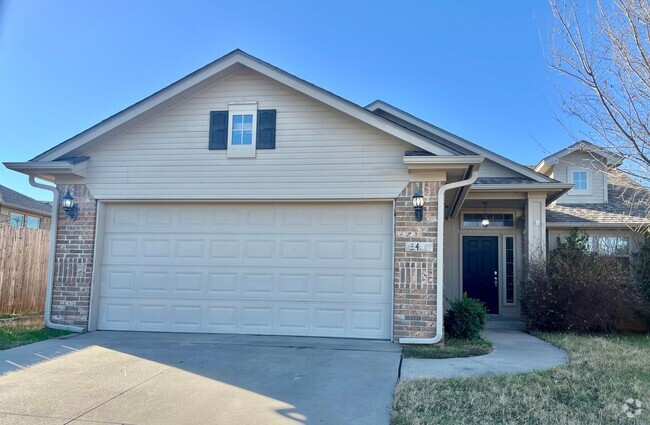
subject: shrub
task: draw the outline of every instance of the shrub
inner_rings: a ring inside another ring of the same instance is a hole
[[[461,339],[475,339],[480,338],[480,332],[484,329],[486,322],[486,310],[485,306],[481,301],[471,298],[464,294],[462,298],[456,300],[450,301],[450,307],[444,316],[445,330],[451,337]]]
[[[614,332],[622,322],[630,319],[639,300],[638,286],[634,283],[627,267],[613,257],[604,256],[589,252],[587,243],[588,237],[575,230],[567,238],[565,242],[560,242],[558,248],[550,253],[546,261],[529,266],[528,280],[522,283],[522,317],[528,328],[545,331],[598,332]]]

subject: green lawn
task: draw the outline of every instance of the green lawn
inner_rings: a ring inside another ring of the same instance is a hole
[[[0,350],[11,348],[44,340],[58,337],[69,334],[71,332],[46,328],[40,326],[35,327],[0,327]]]
[[[476,377],[439,380],[427,379],[400,382],[395,391],[391,423],[395,425],[415,424],[650,424],[650,335],[604,336],[579,336],[568,334],[542,334],[542,338],[569,352],[570,364],[544,372],[538,372],[496,377]],[[641,414],[630,419],[626,414],[637,409],[636,400],[641,403]]]
[[[490,353],[493,349],[492,345],[489,341],[482,339],[470,340],[456,339],[445,337],[445,346],[409,345],[403,347],[402,354],[404,358],[439,359],[448,358],[469,357],[482,355]]]
[[[23,317],[34,317],[41,316],[44,314],[41,310],[40,312],[32,312],[16,314],[0,314],[0,319],[20,318]]]

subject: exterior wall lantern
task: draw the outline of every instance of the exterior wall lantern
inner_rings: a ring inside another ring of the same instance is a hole
[[[418,222],[422,221],[423,217],[423,212],[424,198],[418,187],[412,197],[412,201],[415,214],[415,218]]]
[[[487,215],[487,202],[483,202],[484,206],[484,214],[482,219],[481,224],[483,228],[487,228],[489,226],[490,222]]]
[[[76,202],[75,204],[74,199],[68,190],[66,194],[62,199],[62,207],[63,209],[71,220],[76,220],[78,208]]]

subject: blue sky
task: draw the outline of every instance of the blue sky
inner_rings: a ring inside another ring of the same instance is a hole
[[[236,48],[240,49],[363,106],[379,98],[458,135],[525,164],[535,163],[544,155],[573,143],[565,129],[556,121],[560,103],[553,84],[559,82],[546,65],[547,43],[551,23],[550,8],[545,0],[488,2],[480,1],[423,1],[419,2],[369,1],[174,1],[0,0],[0,161],[25,161]],[[1,168],[0,183],[40,199],[47,199],[49,193],[30,187],[26,176]]]

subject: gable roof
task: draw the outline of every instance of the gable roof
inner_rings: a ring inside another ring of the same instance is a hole
[[[94,126],[59,144],[35,157],[30,161],[51,161],[74,156],[82,156],[90,148],[128,129],[136,126],[237,71],[243,67],[247,67],[351,116],[413,145],[436,155],[457,155],[458,153],[437,142],[422,136],[375,114],[364,108],[237,49],[220,58],[131,106],[102,121]]]
[[[534,170],[541,173],[545,173],[549,171],[552,166],[557,164],[561,158],[565,157],[570,154],[576,152],[586,152],[593,156],[597,155],[605,160],[605,164],[615,167],[619,166],[623,160],[622,156],[587,141],[582,140],[569,146],[542,159],[538,164],[534,166]]]
[[[650,189],[645,188],[620,172],[610,177],[608,188],[608,203],[580,204],[573,204],[551,205],[547,207],[547,226],[554,227],[591,226],[595,227],[606,226],[631,226],[650,225],[650,220],[647,215],[650,211]]]
[[[0,206],[7,206],[48,216],[51,216],[51,207],[49,203],[43,201],[39,201],[20,193],[5,186],[0,185]]]
[[[442,144],[449,149],[465,155],[480,155],[496,163],[536,182],[544,183],[549,182],[554,183],[558,183],[556,180],[530,169],[530,168],[504,157],[478,145],[440,128],[430,123],[420,119],[408,113],[381,100],[377,100],[365,107],[376,114],[386,118],[400,121],[405,125],[432,140]]]

